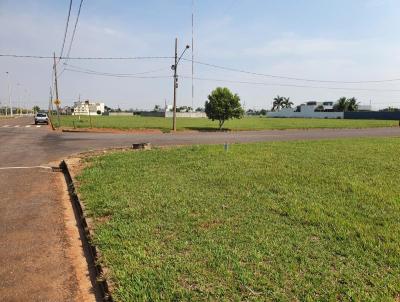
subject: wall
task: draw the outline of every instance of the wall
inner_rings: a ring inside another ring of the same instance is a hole
[[[108,115],[113,116],[133,116],[133,112],[109,112]]]
[[[371,119],[390,120],[399,120],[400,122],[400,112],[376,112],[370,111],[372,112],[345,112],[344,114],[344,118],[349,119]]]
[[[282,111],[273,112],[269,112],[267,113],[267,117],[271,117],[294,118],[322,118],[322,119],[326,118],[335,119],[344,118],[344,113],[342,112],[320,112],[308,111],[300,112],[288,111],[280,110]]]
[[[153,117],[164,117],[171,118],[173,117],[173,113],[172,111],[168,111],[165,113],[164,111],[158,112],[152,111],[154,112],[148,112],[142,111],[144,112],[140,112],[140,116]],[[189,118],[206,118],[206,114],[203,112],[177,112],[176,114],[177,118],[184,118],[182,117]]]
[[[205,118],[207,117],[205,113],[203,112],[177,112],[176,115],[179,118]],[[168,117],[173,117],[173,112],[171,111],[167,111],[165,116]]]
[[[149,112],[151,111],[143,111],[139,113],[141,115],[139,116],[150,117],[164,117],[164,112],[153,111]]]

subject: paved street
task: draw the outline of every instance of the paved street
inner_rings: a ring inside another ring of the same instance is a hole
[[[67,252],[69,243],[64,222],[64,208],[61,200],[63,180],[61,174],[39,166],[46,166],[49,162],[59,160],[74,153],[102,148],[127,146],[139,142],[150,142],[154,145],[169,145],[202,144],[294,140],[330,138],[378,136],[400,136],[400,128],[301,130],[252,131],[227,133],[185,132],[174,134],[64,133],[50,130],[48,126],[35,127],[32,123],[32,118],[23,117],[14,119],[0,120],[0,295],[2,301],[81,301],[77,278]]]

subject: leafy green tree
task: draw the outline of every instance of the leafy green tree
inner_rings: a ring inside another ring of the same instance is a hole
[[[265,115],[267,114],[267,110],[265,109],[261,109],[260,111],[260,115],[266,116]]]
[[[33,107],[33,111],[35,112],[39,112],[40,111],[40,107],[36,105]]]
[[[322,105],[320,105],[316,107],[314,111],[317,112],[323,112],[324,110],[324,106]]]
[[[225,121],[230,119],[237,118],[239,119],[243,117],[244,111],[240,103],[240,98],[237,94],[233,94],[228,88],[217,87],[208,97],[208,101],[205,102],[205,112],[208,118],[212,120],[219,120],[219,129],[221,129]]]

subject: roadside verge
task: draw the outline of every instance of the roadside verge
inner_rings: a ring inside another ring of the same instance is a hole
[[[75,214],[76,214],[77,222],[83,232],[83,236],[84,244],[88,252],[87,257],[91,265],[94,269],[96,290],[99,292],[102,297],[103,301],[112,302],[113,300],[110,291],[110,286],[108,281],[106,277],[106,270],[100,264],[99,257],[100,259],[100,251],[92,243],[93,233],[90,220],[85,214],[84,210],[84,206],[80,199],[78,194],[76,188],[74,181],[74,174],[69,167],[69,163],[68,160],[64,160],[60,163],[60,167],[64,174]]]

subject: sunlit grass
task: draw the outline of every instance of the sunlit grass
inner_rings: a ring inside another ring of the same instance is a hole
[[[252,130],[275,129],[297,129],[320,128],[357,128],[380,127],[387,127],[396,126],[397,121],[375,120],[358,120],[336,119],[317,119],[283,118],[249,117],[238,120],[230,120],[225,123],[223,128],[231,130]],[[163,131],[169,131],[172,127],[172,118],[152,117],[128,116],[95,116],[90,118],[87,116],[71,116],[61,116],[61,127],[92,128],[132,129],[159,129]],[[206,118],[177,118],[177,130],[216,130],[219,124]],[[53,124],[58,128],[58,122],[57,118],[53,117]]]
[[[103,256],[101,260],[110,270],[111,277],[115,284],[113,295],[117,301],[373,301],[394,301],[400,292],[400,195],[398,159],[400,138],[380,138],[231,145],[227,153],[222,146],[199,146],[138,152],[116,153],[91,159],[90,164],[79,177],[79,191],[90,217],[94,218],[95,232],[94,242],[99,248]]]

